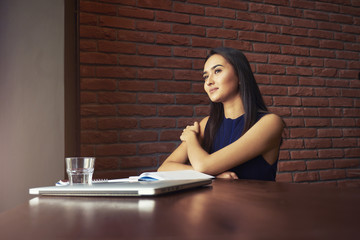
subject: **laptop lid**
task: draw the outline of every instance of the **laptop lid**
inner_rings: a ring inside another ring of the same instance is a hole
[[[211,184],[212,180],[210,179],[195,179],[191,180],[175,180],[153,181],[149,182],[145,181],[131,182],[103,183],[95,183],[89,186],[87,185],[80,185],[54,186],[34,188],[29,189],[29,193],[33,195],[41,195],[64,196],[150,196],[162,194],[206,185]]]

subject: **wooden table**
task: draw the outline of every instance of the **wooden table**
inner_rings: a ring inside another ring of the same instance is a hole
[[[215,180],[211,187],[205,187],[154,197],[40,197],[36,197],[23,205],[0,214],[0,239],[143,239],[218,239],[222,240],[235,239],[360,239],[360,189],[347,189],[297,184],[239,180]]]

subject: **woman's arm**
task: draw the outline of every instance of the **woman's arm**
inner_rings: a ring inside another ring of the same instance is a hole
[[[163,163],[158,169],[158,171],[163,171],[184,170],[189,170],[189,169],[193,170],[193,168],[189,163],[188,155],[187,150],[187,143],[183,141],[172,153]],[[205,117],[200,123],[200,127],[199,130],[196,135],[197,141],[201,143],[204,135],[205,128],[208,118],[209,117]]]
[[[181,137],[182,141],[186,142],[188,158],[193,168],[198,171],[213,175],[217,175],[226,171],[259,155],[267,156],[270,151],[273,159],[269,160],[273,162],[277,155],[284,126],[281,118],[274,114],[268,114],[263,117],[241,137],[233,143],[214,153],[209,154],[202,148],[200,143],[197,139],[196,133],[196,129],[190,128],[185,129]]]

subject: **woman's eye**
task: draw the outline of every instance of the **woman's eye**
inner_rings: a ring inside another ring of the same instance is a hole
[[[215,73],[216,74],[221,72],[221,69],[217,69],[214,71]]]
[[[208,77],[209,76],[203,76],[203,78],[205,81]]]

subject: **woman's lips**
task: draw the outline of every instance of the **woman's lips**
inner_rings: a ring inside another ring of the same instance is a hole
[[[209,90],[210,95],[212,93],[213,93],[219,89],[217,88],[213,88]]]

